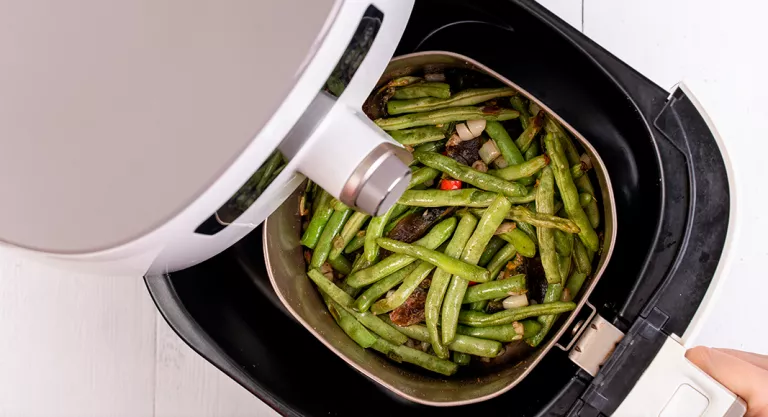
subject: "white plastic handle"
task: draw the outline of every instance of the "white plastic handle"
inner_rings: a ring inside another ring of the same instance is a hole
[[[746,405],[743,400],[698,368],[685,358],[686,349],[676,337],[669,337],[657,355],[625,399],[613,415],[619,417],[740,417],[746,413]]]

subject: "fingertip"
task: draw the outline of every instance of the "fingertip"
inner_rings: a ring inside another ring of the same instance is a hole
[[[711,352],[710,348],[703,346],[697,346],[687,350],[685,356],[687,359],[706,372],[709,368],[709,364],[711,363]]]

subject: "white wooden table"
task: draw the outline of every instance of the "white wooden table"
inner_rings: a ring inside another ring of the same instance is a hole
[[[0,253],[0,416],[252,416],[275,415],[273,411],[198,356],[177,337],[158,314],[140,278],[94,277],[80,276]],[[738,202],[738,226],[728,283],[721,293],[699,341],[706,344],[768,352],[768,337],[754,326],[762,318],[768,286],[765,271],[768,260],[768,218],[765,214],[768,195],[764,185],[768,151],[768,100],[768,60],[762,40],[768,39],[768,26],[763,21],[768,5],[744,0],[726,3],[714,0],[540,0],[547,7],[666,89],[683,79],[687,82],[714,120],[727,146],[736,173]]]

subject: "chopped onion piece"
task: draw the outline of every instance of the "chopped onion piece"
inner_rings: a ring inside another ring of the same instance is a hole
[[[581,166],[586,167],[585,171],[593,168],[592,162],[590,157],[586,154],[582,154],[580,157],[580,161],[581,161],[583,165]]]
[[[498,156],[494,161],[495,166],[500,169],[502,168],[506,168],[508,165],[507,161],[505,160],[503,156]]]
[[[522,307],[529,305],[528,300],[526,295],[513,295],[503,300],[502,304],[503,304],[504,309],[510,309]]]
[[[477,161],[476,161],[472,164],[472,168],[480,172],[484,173],[488,171],[488,167],[483,161],[479,160]]]
[[[446,143],[446,147],[452,147],[458,145],[462,140],[455,132],[449,139]]]
[[[464,141],[469,140],[474,138],[474,137],[470,131],[465,123],[461,123],[456,125],[456,132],[463,142]]]
[[[485,129],[487,121],[483,119],[476,119],[474,120],[468,120],[466,123],[467,127],[474,137],[478,137]]]
[[[443,73],[427,73],[423,76],[426,81],[437,82],[443,82],[447,79]]]
[[[483,144],[479,151],[479,155],[485,164],[489,164],[495,160],[501,155],[499,150],[495,142],[491,139]]]
[[[516,228],[516,224],[513,222],[503,222],[497,229],[494,234],[497,235],[503,234],[508,232]]]

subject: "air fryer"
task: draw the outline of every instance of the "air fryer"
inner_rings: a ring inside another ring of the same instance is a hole
[[[290,317],[272,291],[263,263],[261,233],[256,231],[225,252],[201,264],[176,273],[144,278],[157,306],[172,328],[196,351],[267,404],[283,415],[327,415],[350,416],[433,415],[600,416],[614,413],[671,336],[685,334],[715,275],[726,245],[731,201],[726,165],[714,135],[692,97],[681,86],[669,94],[531,0],[504,1],[418,0],[395,55],[428,50],[445,50],[467,55],[485,64],[539,98],[589,140],[605,162],[612,181],[618,220],[618,233],[612,260],[589,300],[601,317],[626,335],[594,376],[577,366],[563,350],[553,349],[516,388],[492,400],[462,407],[432,408],[401,400],[347,366]],[[560,340],[564,347],[572,340]]]

